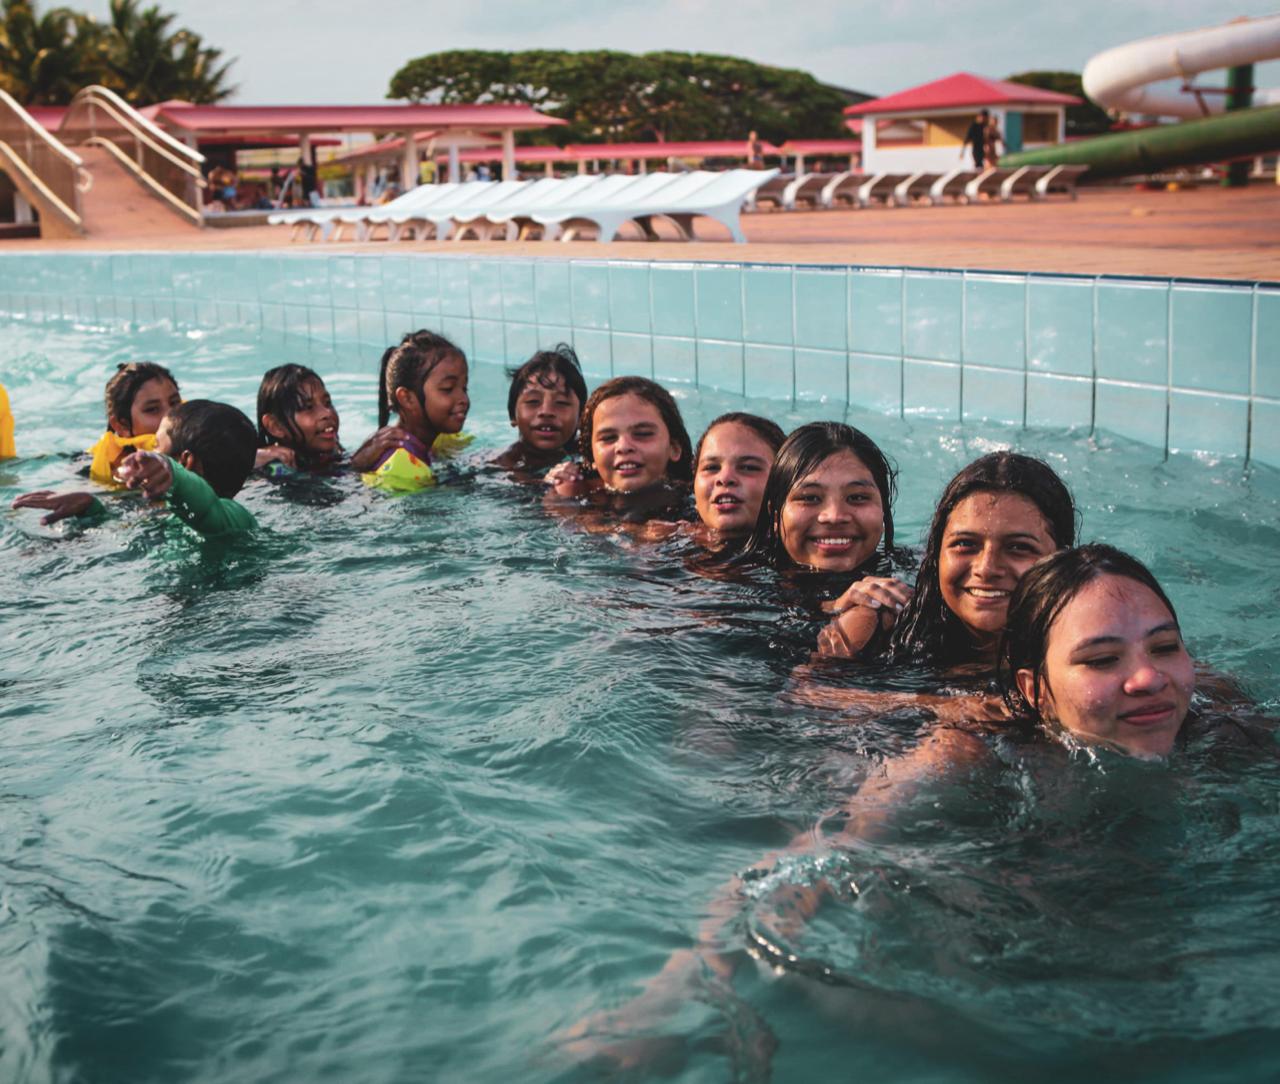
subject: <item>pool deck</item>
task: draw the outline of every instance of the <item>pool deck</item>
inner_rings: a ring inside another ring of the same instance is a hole
[[[0,254],[40,251],[163,250],[216,251],[288,248],[300,252],[442,252],[590,258],[752,261],[786,263],[880,265],[1280,281],[1280,185],[1257,181],[1244,190],[1203,187],[1169,192],[1114,188],[1084,190],[1076,202],[1059,198],[1048,202],[826,211],[764,212],[742,216],[749,245],[713,240],[695,243],[622,241],[609,244],[435,242],[314,244],[291,243],[288,227],[253,227],[199,230],[185,225],[156,204],[155,215],[123,215],[119,224],[101,221],[90,237],[78,241],[0,240]],[[718,225],[698,223],[708,237],[728,236]]]

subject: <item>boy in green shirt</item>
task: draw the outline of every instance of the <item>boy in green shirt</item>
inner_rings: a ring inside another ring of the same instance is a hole
[[[178,406],[167,415],[157,433],[155,452],[137,451],[121,461],[116,474],[128,489],[140,489],[148,500],[164,499],[179,519],[204,536],[222,538],[243,534],[257,528],[252,514],[234,499],[254,466],[258,438],[254,426],[243,413],[230,405],[195,399]],[[90,493],[55,494],[49,491],[38,491],[18,497],[12,506],[50,509],[41,523],[50,524],[72,516],[102,516],[106,507]]]

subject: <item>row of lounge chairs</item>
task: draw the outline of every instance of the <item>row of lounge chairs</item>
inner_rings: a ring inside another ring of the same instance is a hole
[[[646,239],[658,239],[653,220],[661,218],[671,223],[681,240],[694,240],[693,220],[704,216],[724,224],[736,242],[745,242],[738,220],[744,204],[759,186],[772,180],[778,171],[734,169],[722,172],[653,173],[641,175],[581,175],[564,179],[546,178],[530,181],[478,181],[421,185],[382,207],[347,209],[312,209],[274,213],[267,222],[292,226],[292,239],[343,241],[349,232],[357,240],[391,239],[554,239],[571,240],[589,235],[607,243],[628,223],[634,223]]]
[[[941,204],[949,198],[962,203],[974,202],[984,197],[1007,202],[1020,194],[1039,201],[1053,194],[1064,194],[1076,199],[1076,183],[1087,167],[1059,165],[1011,168],[989,167],[981,170],[957,168],[947,172],[889,172],[870,174],[855,172],[778,175],[756,191],[751,209],[758,209],[767,204],[776,209],[793,210],[798,208],[823,209],[841,206],[866,207],[876,204],[906,206],[914,203]]]

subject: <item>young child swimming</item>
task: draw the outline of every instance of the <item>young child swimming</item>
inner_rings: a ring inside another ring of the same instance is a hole
[[[492,460],[496,465],[512,471],[543,471],[574,452],[580,413],[588,395],[577,356],[568,344],[560,344],[551,350],[538,352],[517,369],[508,373],[511,379],[507,405],[511,425],[517,429],[520,438]]]
[[[742,412],[729,412],[714,419],[704,432],[695,450],[694,487],[695,506],[700,522],[698,541],[710,548],[721,548],[733,540],[744,540],[755,525],[775,457],[786,436],[776,423],[756,415]]]
[[[116,466],[131,451],[153,449],[160,425],[169,412],[182,402],[176,381],[167,367],[151,362],[120,364],[104,389],[108,431],[87,451],[92,458],[89,473],[91,480],[107,485],[112,484]]]
[[[629,519],[649,519],[686,498],[692,475],[692,446],[678,408],[670,393],[652,380],[628,375],[605,382],[591,394],[582,412],[579,441],[583,464],[565,463],[553,468],[545,478],[554,498],[573,498],[597,494],[611,511],[625,513]]]
[[[325,470],[341,460],[342,450],[338,437],[339,415],[321,378],[312,369],[296,364],[286,364],[272,369],[264,375],[257,394],[258,437],[260,446],[256,462],[259,467],[274,461],[299,470]]]
[[[930,525],[914,593],[897,581],[880,579],[863,586],[864,596],[837,617],[819,637],[820,653],[846,657],[889,652],[893,657],[943,667],[964,663],[993,662],[1011,594],[1019,579],[1034,563],[1057,549],[1075,544],[1076,513],[1070,492],[1051,467],[1036,458],[1004,450],[983,456],[960,471],[943,490]]]
[[[465,356],[449,339],[423,329],[405,336],[400,344],[385,351],[380,366],[378,397],[379,428],[352,457],[352,466],[361,472],[367,485],[395,492],[413,492],[437,484],[430,465],[433,446],[441,436],[460,433],[469,411],[468,368]],[[399,425],[388,425],[393,411],[398,417]]]
[[[255,428],[243,413],[230,405],[203,400],[191,400],[168,412],[156,435],[155,450],[136,451],[126,456],[117,467],[117,477],[128,489],[139,489],[148,500],[164,499],[181,521],[206,537],[226,537],[245,533],[257,527],[252,514],[233,499],[253,469],[257,443]],[[106,513],[105,506],[88,492],[62,494],[40,491],[19,496],[13,503],[13,508],[42,508],[50,511],[41,521],[47,525],[72,516],[100,516]]]

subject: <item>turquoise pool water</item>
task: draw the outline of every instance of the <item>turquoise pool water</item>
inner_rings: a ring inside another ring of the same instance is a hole
[[[0,1079],[16,1081],[592,1080],[596,1072],[567,1062],[551,1036],[584,1016],[622,1003],[695,933],[720,885],[839,804],[878,758],[911,744],[915,720],[850,716],[796,694],[811,628],[765,586],[706,580],[687,571],[680,546],[645,548],[549,520],[533,495],[490,473],[464,469],[456,485],[393,501],[343,482],[296,492],[255,482],[242,496],[267,531],[256,550],[204,546],[145,522],[63,532],[39,528],[35,513],[0,512],[0,862]],[[799,857],[756,886],[725,932],[731,949],[764,937],[788,954],[779,975],[744,966],[732,992],[705,992],[668,1024],[667,1068],[678,1080],[868,1078],[888,1081],[1273,1079],[1280,1068],[1280,936],[1274,884],[1280,849],[1280,792],[1274,764],[1203,746],[1167,764],[1010,762],[1010,769],[926,796],[929,814],[825,865]],[[1270,468],[1175,457],[1117,439],[894,419],[842,409],[900,462],[899,538],[917,540],[944,479],[975,455],[1010,442],[1054,462],[1083,506],[1083,531],[1148,559],[1176,602],[1195,654],[1241,678],[1268,712],[1279,707],[1280,476]],[[11,391],[22,459],[0,464],[0,500],[72,479],[67,458],[101,430],[101,386],[116,362],[146,355],[173,367],[187,397],[215,396],[249,408],[262,370],[301,359],[326,376],[352,446],[373,426],[373,370],[352,353],[292,352],[239,330],[114,332],[51,322],[0,327],[0,377]],[[803,934],[775,927],[769,888],[823,873],[845,887]],[[478,364],[472,377],[477,457],[509,440],[501,369]],[[691,432],[740,397],[678,388]],[[826,410],[747,401],[789,426]]]

